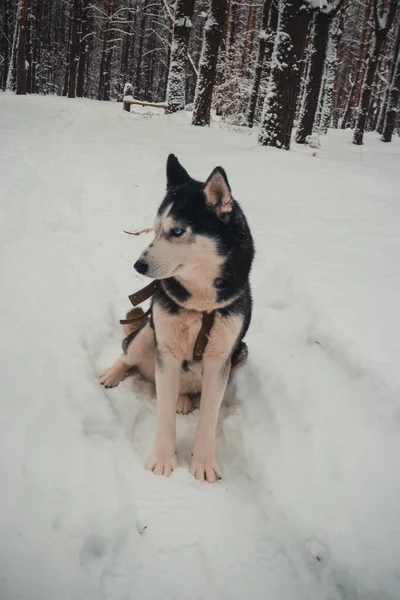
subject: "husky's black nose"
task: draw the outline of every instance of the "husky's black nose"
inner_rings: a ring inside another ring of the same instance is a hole
[[[147,263],[147,262],[142,259],[138,259],[134,265],[135,270],[139,272],[140,274],[145,275],[147,272],[149,267]]]

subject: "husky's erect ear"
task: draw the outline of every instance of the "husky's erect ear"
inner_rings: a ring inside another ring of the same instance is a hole
[[[207,203],[220,217],[227,217],[232,212],[233,206],[231,191],[225,171],[222,167],[216,167],[208,179],[205,185],[204,191]]]
[[[187,182],[191,179],[189,175],[179,162],[177,158],[174,154],[169,154],[167,161],[167,169],[166,167],[167,175],[167,187],[168,189],[182,184]]]

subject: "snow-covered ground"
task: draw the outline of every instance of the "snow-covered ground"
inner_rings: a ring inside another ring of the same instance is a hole
[[[352,146],[350,132],[331,131],[318,152],[294,145],[290,152],[258,148],[255,136],[224,130],[217,124],[207,129],[193,128],[185,116],[147,116],[124,113],[118,104],[44,97],[18,97],[4,94],[0,96],[0,199],[1,268],[0,277],[1,418],[0,431],[0,600],[365,600],[400,599],[400,178],[400,142],[384,145],[373,135],[367,135],[364,147]],[[178,454],[181,467],[168,479],[152,475],[143,466],[152,442],[155,423],[155,392],[146,384],[129,380],[115,390],[103,390],[96,376],[118,354],[122,335],[118,321],[129,306],[127,296],[143,283],[131,267],[149,238],[126,236],[122,229],[150,227],[165,187],[165,160],[174,151],[193,176],[204,179],[218,163],[226,168],[234,194],[249,217],[258,254],[252,276],[256,311],[247,340],[251,356],[227,395],[218,430],[218,456],[224,479],[212,486],[195,481],[187,469],[197,415],[178,416]]]

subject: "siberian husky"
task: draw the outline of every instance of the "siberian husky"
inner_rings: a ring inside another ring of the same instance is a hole
[[[250,324],[252,304],[249,275],[254,255],[253,240],[245,217],[237,201],[233,199],[225,171],[220,167],[215,168],[205,183],[193,180],[172,153],[167,160],[167,191],[158,211],[154,226],[155,238],[134,264],[136,271],[159,282],[159,286],[152,299],[150,317],[137,332],[126,326],[127,336],[123,343],[123,353],[108,370],[101,375],[100,380],[105,387],[115,387],[133,370],[149,381],[155,382],[157,397],[157,425],[153,451],[147,465],[155,474],[168,476],[177,466],[175,412],[188,414],[199,403],[199,420],[195,435],[190,471],[199,481],[215,482],[221,475],[216,459],[216,430],[218,415],[229,377],[247,359],[247,347],[243,340]],[[193,360],[193,355],[205,315],[214,316],[205,333],[206,340],[200,360]]]

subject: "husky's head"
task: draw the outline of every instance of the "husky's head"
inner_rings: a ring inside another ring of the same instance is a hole
[[[141,274],[158,279],[180,276],[184,277],[193,267],[211,263],[220,265],[223,261],[223,240],[229,235],[232,216],[235,211],[236,203],[232,198],[229,184],[224,170],[220,167],[215,168],[205,183],[194,181],[181,165],[175,155],[170,154],[167,161],[167,193],[158,211],[154,226],[155,238],[133,266]]]

